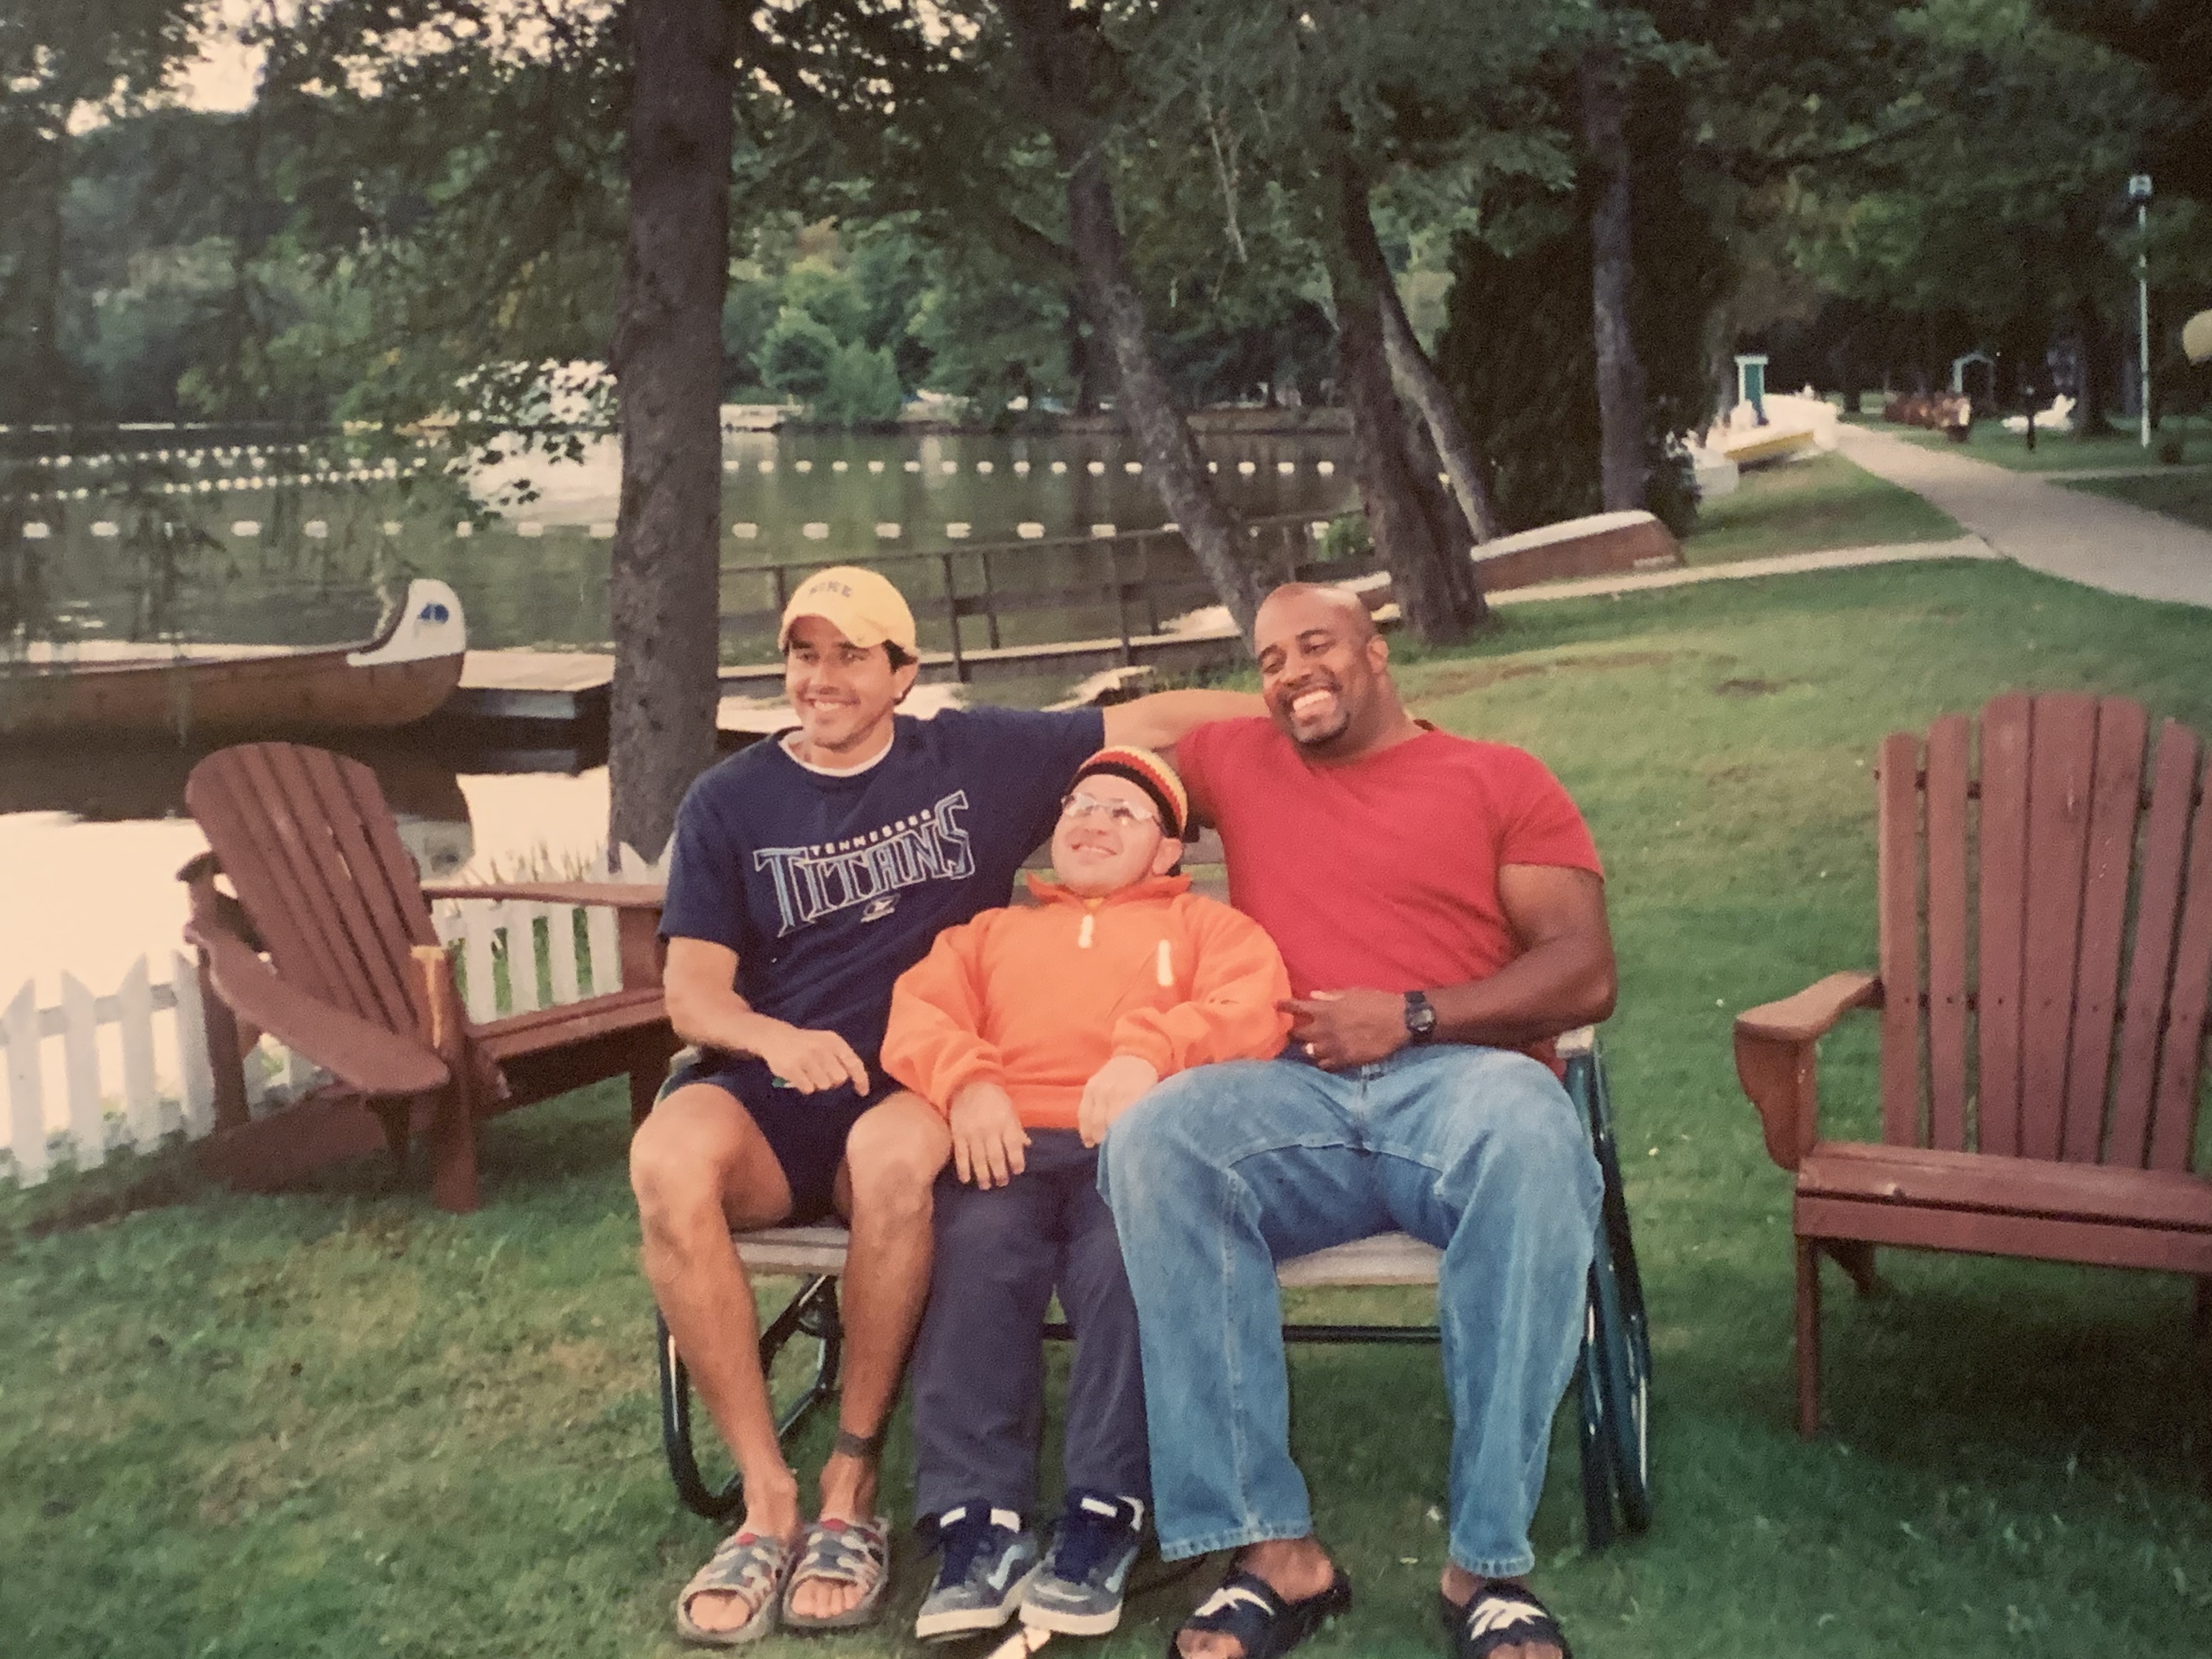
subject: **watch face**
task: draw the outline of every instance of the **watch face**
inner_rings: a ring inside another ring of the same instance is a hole
[[[1404,1018],[1407,1029],[1415,1041],[1425,1040],[1432,1035],[1437,1023],[1436,1011],[1421,993],[1408,994]]]

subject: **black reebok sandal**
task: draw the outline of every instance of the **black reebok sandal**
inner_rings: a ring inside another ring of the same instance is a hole
[[[1536,1643],[1553,1644],[1564,1659],[1572,1659],[1572,1651],[1554,1615],[1540,1599],[1523,1587],[1504,1582],[1486,1582],[1463,1607],[1439,1593],[1439,1611],[1451,1639],[1455,1659],[1481,1659],[1504,1647]]]
[[[1351,1585],[1341,1568],[1336,1568],[1332,1583],[1320,1593],[1287,1603],[1265,1581],[1245,1571],[1232,1571],[1169,1638],[1166,1659],[1180,1659],[1176,1639],[1183,1631],[1225,1633],[1241,1643],[1245,1659],[1280,1659],[1316,1632],[1330,1618],[1349,1608],[1352,1599]]]

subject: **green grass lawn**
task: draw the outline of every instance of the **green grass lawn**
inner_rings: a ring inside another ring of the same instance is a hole
[[[2201,528],[2212,530],[2212,470],[2195,470],[2148,476],[2081,480],[2069,487],[2106,495],[2183,520]],[[2207,459],[2212,459],[2212,445],[2208,445]]]
[[[1871,754],[1880,736],[2013,686],[2106,688],[2212,732],[2205,614],[2088,592],[2009,565],[1894,566],[1516,609],[1474,650],[1400,655],[1419,711],[1454,729],[1525,743],[1548,759],[1583,804],[1607,860],[1624,982],[1606,1037],[1635,1227],[1655,1322],[1656,1528],[1600,1554],[1583,1548],[1576,1464],[1564,1418],[1537,1529],[1540,1582],[1585,1659],[2203,1653],[2212,1643],[2212,1416],[2184,1284],[2151,1276],[1889,1253],[1895,1295],[1860,1305],[1831,1279],[1826,1437],[1802,1443],[1792,1431],[1788,1179],[1768,1163],[1729,1060],[1733,1014],[1874,955]],[[208,1192],[167,1156],[0,1199],[0,1649],[28,1656],[643,1656],[674,1653],[669,1604],[714,1536],[676,1506],[661,1466],[620,1091],[607,1088],[497,1121],[484,1132],[485,1208],[453,1218],[371,1160],[280,1199]],[[1430,1351],[1372,1347],[1298,1352],[1294,1431],[1322,1529],[1358,1583],[1360,1605],[1310,1649],[1329,1656],[1440,1653],[1429,1606],[1443,1549],[1444,1410]],[[1873,1123],[1873,1028],[1864,1020],[1830,1043],[1825,1098],[1845,1133]],[[764,1656],[901,1654],[927,1565],[903,1545],[892,1623],[876,1634],[765,1644]],[[1200,1580],[1140,1596],[1115,1638],[1070,1653],[1154,1654]],[[1421,1292],[1310,1293],[1302,1308],[1425,1317]],[[901,1425],[886,1465],[902,1520],[908,1447]],[[99,1218],[133,1179],[160,1206]],[[809,1470],[827,1447],[817,1425],[799,1451]]]
[[[1838,453],[1808,460],[1780,463],[1744,473],[1736,492],[1701,504],[1696,528],[1682,545],[1688,563],[1710,564],[1836,548],[1954,538],[1964,533],[1955,521],[1917,495],[1864,471]]]
[[[2167,416],[2153,433],[2153,447],[2146,453],[2133,424],[2096,436],[2081,437],[2039,427],[2035,450],[2028,451],[2024,434],[2007,431],[1997,416],[1977,419],[1968,442],[1962,446],[1936,431],[1885,422],[1878,416],[1863,417],[1860,423],[1912,442],[2023,471],[2040,471],[2158,465],[2159,444],[2172,435],[2183,438],[2185,462],[2212,462],[2212,417]]]

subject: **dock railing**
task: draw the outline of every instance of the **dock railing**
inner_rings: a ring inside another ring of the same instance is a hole
[[[860,562],[884,571],[909,599],[925,650],[949,653],[957,680],[967,680],[969,652],[1094,638],[1118,639],[1123,663],[1134,661],[1133,640],[1159,634],[1172,617],[1218,604],[1218,596],[1178,526],[1171,524],[1151,530],[962,544],[925,552],[876,554]],[[773,655],[773,641],[791,591],[826,561],[820,558],[723,568],[723,638],[755,646],[763,659]],[[1322,542],[1329,520],[1303,513],[1244,520],[1241,527],[1261,567],[1279,580],[1360,575],[1374,568],[1370,554],[1324,562]]]

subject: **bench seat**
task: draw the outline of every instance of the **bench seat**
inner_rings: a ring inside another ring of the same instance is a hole
[[[1435,1285],[1442,1252],[1404,1233],[1394,1231],[1358,1239],[1278,1264],[1278,1280],[1286,1288],[1415,1286]],[[740,1257],[756,1273],[813,1278],[842,1275],[848,1234],[842,1224],[829,1223],[767,1229],[737,1235]],[[1562,1035],[1555,1047],[1563,1060],[1590,1056],[1594,1052],[1595,1028],[1585,1026]]]
[[[1279,1264],[1279,1280],[1286,1287],[1423,1285],[1436,1284],[1442,1252],[1402,1232],[1390,1232],[1345,1243]],[[754,1273],[806,1277],[837,1277],[844,1272],[848,1233],[840,1224],[819,1224],[799,1227],[766,1229],[737,1237],[741,1258]]]
[[[1587,1130],[1604,1180],[1604,1206],[1588,1285],[1578,1383],[1582,1482],[1587,1544],[1603,1548],[1619,1524],[1640,1532],[1650,1521],[1649,1443],[1650,1343],[1611,1123],[1603,1064],[1586,1027],[1560,1038],[1566,1091]],[[778,1437],[787,1438],[810,1413],[835,1397],[844,1339],[837,1283],[847,1269],[848,1231],[835,1221],[737,1233],[733,1242],[750,1273],[798,1279],[781,1309],[764,1317],[759,1341],[763,1370],[779,1377]],[[1278,1279],[1286,1289],[1419,1287],[1436,1285],[1443,1253],[1404,1233],[1389,1231],[1278,1263]],[[694,1442],[690,1381],[673,1340],[661,1321],[656,1335],[664,1450],[679,1498],[694,1513],[721,1522],[743,1508],[743,1484],[732,1474],[716,1486],[704,1478]],[[1307,1323],[1293,1320],[1281,1328],[1286,1343],[1429,1345],[1440,1340],[1437,1325],[1400,1322]],[[788,1344],[800,1337],[811,1339],[814,1362],[777,1369]],[[1046,1327],[1048,1337],[1072,1335],[1064,1323]]]

